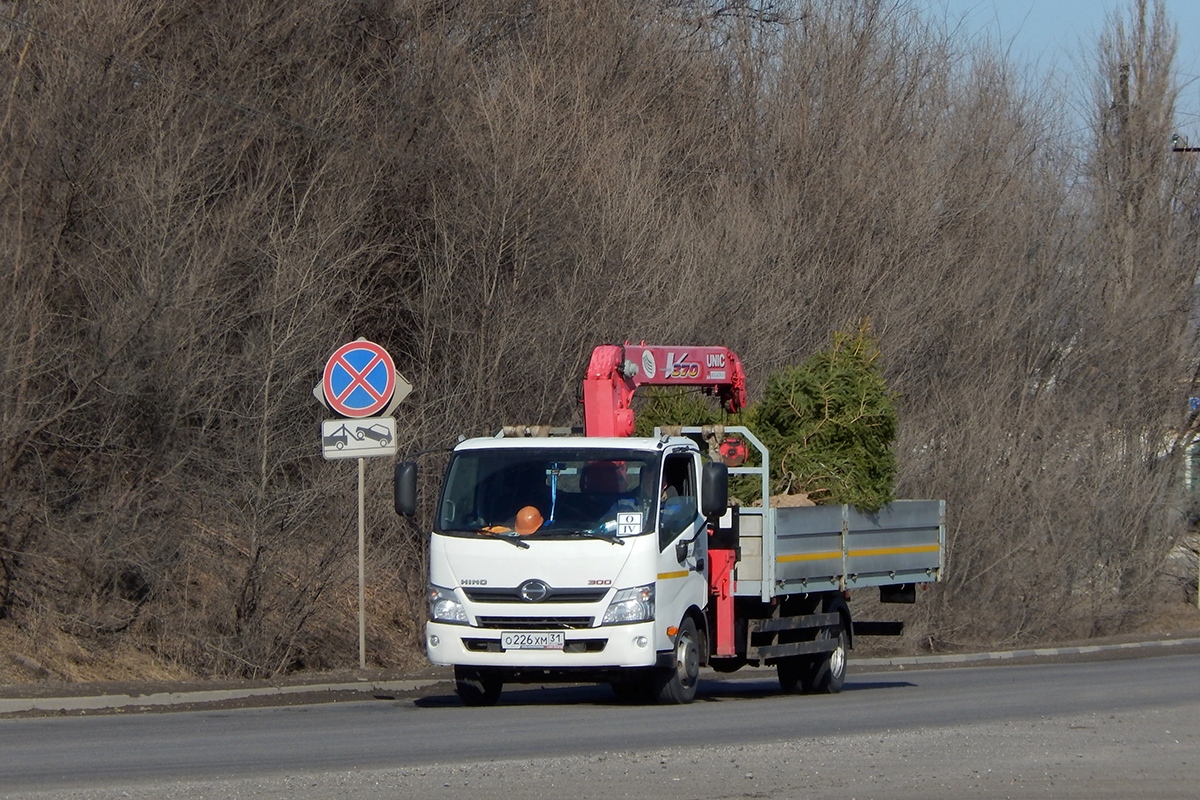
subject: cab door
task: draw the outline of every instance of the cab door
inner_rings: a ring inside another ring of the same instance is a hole
[[[666,627],[678,625],[688,607],[704,608],[707,600],[708,586],[707,573],[708,569],[706,523],[700,512],[698,492],[699,455],[692,450],[666,455],[663,465],[658,514],[658,572],[656,608],[658,643],[659,650],[671,645],[666,637]]]

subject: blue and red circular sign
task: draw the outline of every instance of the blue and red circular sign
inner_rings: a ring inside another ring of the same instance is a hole
[[[332,410],[347,417],[356,418],[370,417],[388,407],[396,386],[396,372],[393,360],[386,350],[380,345],[361,339],[341,346],[330,358],[324,369],[322,387],[326,401]]]

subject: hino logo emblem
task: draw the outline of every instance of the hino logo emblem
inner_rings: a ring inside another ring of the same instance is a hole
[[[550,593],[550,588],[544,581],[533,579],[535,580],[529,580],[520,585],[518,590],[521,598],[527,602],[540,602],[546,599]]]

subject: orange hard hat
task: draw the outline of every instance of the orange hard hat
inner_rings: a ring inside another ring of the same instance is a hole
[[[515,523],[515,530],[520,535],[529,535],[537,531],[543,522],[543,518],[538,509],[533,506],[524,506],[517,513]]]

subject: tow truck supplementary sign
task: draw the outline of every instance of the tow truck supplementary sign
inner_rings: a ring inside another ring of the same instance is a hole
[[[327,420],[322,423],[322,452],[326,460],[370,457],[375,456],[395,456],[397,452],[396,435],[396,420],[392,417],[375,417],[359,419],[341,419]]]
[[[363,338],[344,345],[336,350],[330,358],[324,368],[322,386],[326,402],[333,411],[351,418],[365,418],[380,412],[388,407],[396,387],[396,370],[390,354],[381,346]]]

